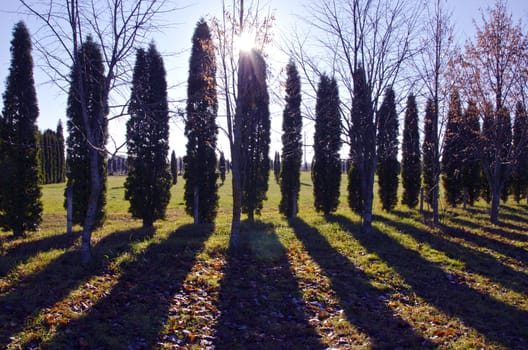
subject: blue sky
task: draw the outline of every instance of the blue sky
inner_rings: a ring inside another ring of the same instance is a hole
[[[190,42],[196,22],[202,17],[221,15],[221,0],[200,0],[175,0],[179,9],[164,20],[171,23],[171,27],[153,36],[159,50],[167,55],[165,61],[169,86],[175,86],[169,92],[170,100],[180,100],[185,98],[185,84],[187,77]],[[20,6],[18,0],[2,0],[0,10],[0,92],[3,92],[10,62],[10,55],[9,51],[12,28],[17,21],[24,20],[32,32],[37,28],[34,21],[18,13]],[[36,66],[35,75],[40,110],[39,129],[55,128],[59,119],[65,120],[65,96],[51,84],[47,83],[47,78]],[[473,20],[479,21],[480,17],[479,9],[493,4],[494,0],[446,0],[447,6],[453,11],[456,39],[460,44],[474,34]],[[275,37],[280,38],[295,25],[302,25],[303,6],[312,2],[308,0],[269,0],[260,3],[268,3],[271,9],[274,9],[276,14]],[[171,123],[170,147],[180,156],[184,155],[186,139],[183,135],[183,124],[180,120]],[[272,139],[271,154],[280,149],[281,105],[276,105],[272,108]],[[508,5],[515,18],[522,19],[524,25],[528,25],[528,0],[509,0]],[[126,117],[110,123],[110,131],[118,141],[124,140]],[[286,64],[287,58],[276,50],[273,49],[268,63],[277,71]],[[224,137],[220,134],[220,147],[226,149],[226,143]],[[222,110],[218,114],[225,114]],[[307,137],[311,138],[310,132]]]

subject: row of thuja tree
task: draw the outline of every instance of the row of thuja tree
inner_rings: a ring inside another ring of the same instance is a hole
[[[71,69],[67,113],[67,149],[68,187],[72,188],[73,220],[83,226],[83,246],[89,249],[91,229],[102,224],[105,216],[106,154],[109,75],[105,70],[100,47],[88,36],[74,52],[74,63]],[[139,49],[136,54],[127,124],[128,174],[125,186],[131,214],[147,226],[164,217],[170,194],[171,175],[168,159],[168,103],[163,59],[153,44],[146,49]],[[33,82],[30,37],[22,23],[15,27],[12,45],[12,62],[5,95],[1,131],[2,192],[0,196],[2,225],[18,234],[35,229],[41,220],[40,189],[37,183],[22,182],[38,179],[37,140],[31,138],[35,133],[35,122],[38,112]],[[350,142],[350,164],[348,174],[348,205],[362,215],[364,228],[368,229],[372,221],[373,186],[376,172],[380,187],[379,196],[385,210],[390,210],[395,206],[400,166],[398,159],[398,123],[394,90],[389,86],[378,109],[373,107],[371,85],[362,66],[358,64],[354,69],[351,108],[351,128],[346,136]],[[188,81],[185,133],[188,141],[184,164],[186,210],[198,224],[213,222],[218,208],[218,180],[216,148],[218,128],[216,121],[218,108],[216,54],[208,24],[200,20],[193,37]],[[261,211],[268,185],[270,129],[269,96],[266,81],[266,65],[263,57],[257,50],[241,51],[238,58],[236,107],[230,138],[233,176],[234,217],[237,210],[247,213],[250,220]],[[338,82],[332,77],[320,75],[315,111],[314,160],[312,167],[315,208],[328,214],[337,208],[341,165],[338,154],[342,143],[342,104],[339,99]],[[438,102],[431,98],[426,105],[423,147],[420,151],[416,100],[410,95],[406,111],[402,149],[402,178],[405,204],[415,207],[422,180],[433,204],[438,190]],[[283,120],[282,150],[279,173],[281,192],[280,212],[289,217],[296,216],[302,151],[301,136],[302,123],[300,78],[294,62],[287,65],[286,98]],[[473,166],[478,160],[495,199],[496,187],[502,190],[511,171],[514,157],[523,154],[510,149],[522,150],[526,137],[521,137],[515,148],[508,147],[509,115],[500,102],[499,107],[477,110],[485,116],[482,130],[470,129],[479,139],[470,146],[481,145],[485,157],[473,151]],[[453,118],[446,131],[443,166],[448,202],[456,204],[461,192],[451,197],[449,185],[462,183],[463,166],[449,161],[460,159],[461,164],[470,163],[465,155],[468,146],[462,143],[469,137],[456,134],[460,129]],[[9,184],[17,182],[15,197]],[[454,113],[455,103],[451,113],[461,120],[462,113]]]

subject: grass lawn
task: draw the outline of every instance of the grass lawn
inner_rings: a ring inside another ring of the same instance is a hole
[[[220,188],[221,199],[219,214],[215,225],[192,226],[192,219],[184,214],[182,179],[173,188],[166,221],[157,222],[154,230],[146,230],[127,213],[128,203],[124,200],[123,177],[108,177],[108,221],[93,236],[94,265],[88,270],[79,266],[79,226],[73,236],[65,233],[66,219],[62,208],[64,185],[47,185],[43,187],[44,219],[40,231],[19,239],[12,239],[10,233],[0,231],[0,349],[208,349],[361,349],[365,348],[388,349],[528,349],[528,207],[510,202],[501,206],[501,225],[489,225],[486,202],[466,210],[443,207],[440,227],[431,230],[417,211],[398,206],[393,213],[384,213],[376,203],[374,232],[366,234],[359,229],[360,219],[347,208],[345,194],[346,182],[343,177],[341,205],[336,214],[326,218],[313,210],[311,181],[308,173],[303,173],[299,218],[289,221],[278,214],[279,190],[271,175],[269,193],[262,214],[254,224],[243,222],[243,249],[235,255],[228,251],[231,206],[229,182]]]

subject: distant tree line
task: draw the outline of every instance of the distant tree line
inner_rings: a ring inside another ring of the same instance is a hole
[[[65,181],[66,164],[65,159],[65,140],[64,140],[62,124],[59,122],[56,131],[48,129],[39,134],[39,155],[42,184],[61,183]]]

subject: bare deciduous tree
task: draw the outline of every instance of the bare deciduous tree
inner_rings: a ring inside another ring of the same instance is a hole
[[[414,53],[414,41],[420,12],[415,3],[407,0],[386,1],[376,0],[354,0],[348,1],[332,0],[324,2],[319,2],[308,9],[311,15],[307,20],[311,28],[310,37],[316,38],[316,42],[309,45],[304,41],[299,41],[291,46],[290,56],[293,57],[308,81],[312,81],[314,71],[328,70],[340,80],[340,84],[346,89],[348,96],[342,95],[343,126],[345,141],[353,145],[354,127],[351,116],[354,87],[353,75],[361,67],[365,72],[366,82],[371,92],[371,115],[367,118],[372,126],[378,124],[377,110],[383,93],[387,87],[397,86],[403,90],[407,84],[404,73],[409,62]],[[365,196],[362,217],[364,230],[370,230],[372,221],[373,191],[375,170],[377,161],[375,137],[363,146],[367,165],[361,182]],[[306,52],[303,47],[317,47],[317,51],[314,55]],[[319,65],[326,61],[325,67]]]
[[[508,13],[505,1],[497,0],[494,6],[482,12],[481,25],[476,24],[476,36],[474,41],[470,40],[466,43],[464,51],[452,63],[453,75],[462,91],[465,95],[476,99],[483,116],[487,114],[490,119],[490,130],[486,130],[486,135],[488,150],[491,157],[484,157],[481,161],[491,194],[490,220],[494,223],[498,223],[500,196],[502,189],[510,175],[512,163],[520,149],[516,149],[501,135],[512,131],[504,130],[505,127],[511,127],[511,123],[506,123],[503,118],[510,118],[510,111],[514,110],[515,103],[525,96],[528,61],[528,38],[520,23],[514,24],[512,15]],[[524,135],[523,142],[517,143],[522,147],[528,140],[528,135]]]
[[[20,0],[24,8],[38,19],[42,25],[35,35],[35,46],[46,62],[45,69],[49,77],[66,93],[71,80],[69,75],[70,69],[78,60],[77,54],[87,35],[91,35],[100,47],[105,65],[104,92],[101,103],[105,106],[112,108],[109,102],[114,98],[119,101],[119,95],[123,96],[123,88],[128,87],[135,47],[145,43],[146,35],[156,27],[156,16],[164,12],[170,11],[165,0],[136,0],[132,1],[110,0],[92,0],[88,1],[64,0],[55,2]],[[97,201],[102,191],[102,179],[98,171],[99,152],[106,152],[106,146],[97,135],[96,131],[90,129],[86,99],[82,86],[72,87],[77,90],[81,105],[86,139],[91,148],[89,153],[91,185],[88,207],[83,224],[81,251],[81,260],[84,265],[91,263],[91,237],[94,225],[94,218]],[[101,113],[114,113],[107,108],[102,108]],[[123,109],[123,105],[117,108]]]
[[[426,194],[428,198],[431,198],[431,204],[433,215],[433,225],[438,225],[439,221],[439,191],[441,143],[440,140],[442,132],[441,126],[443,118],[440,118],[445,105],[450,87],[446,79],[446,74],[449,66],[448,64],[453,54],[453,26],[451,23],[451,13],[447,11],[440,0],[435,0],[427,9],[427,21],[425,21],[421,41],[420,50],[413,61],[421,86],[426,90],[426,99],[432,99],[433,103],[432,114],[432,133],[433,139],[430,145],[432,152],[432,169],[430,169],[433,179],[433,185],[431,188],[431,193]]]

